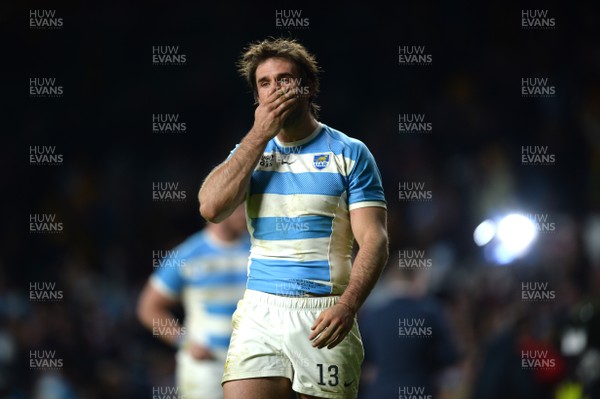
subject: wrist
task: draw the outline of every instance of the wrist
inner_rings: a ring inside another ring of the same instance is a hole
[[[256,144],[260,146],[266,146],[267,144],[273,136],[256,128],[254,125],[253,127],[250,131],[247,136],[249,140]]]
[[[352,306],[347,303],[342,301],[339,301],[335,304],[341,305],[347,308],[351,313],[355,314],[357,313],[357,309],[356,309]]]

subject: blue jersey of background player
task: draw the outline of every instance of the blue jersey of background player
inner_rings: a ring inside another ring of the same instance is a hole
[[[239,207],[227,220],[219,224],[208,224],[205,229],[191,236],[180,245],[166,253],[166,257],[160,261],[141,294],[138,306],[138,316],[141,322],[158,337],[178,348],[176,377],[179,395],[188,398],[222,398],[220,382],[231,335],[231,316],[245,289],[249,248],[249,244],[243,207]],[[180,301],[186,314],[184,323],[174,318],[170,309]]]

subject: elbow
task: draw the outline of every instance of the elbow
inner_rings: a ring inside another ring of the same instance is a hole
[[[147,317],[146,316],[148,312],[147,311],[148,306],[147,301],[144,295],[142,294],[139,299],[137,304],[136,311],[136,315],[140,323],[144,325],[148,324],[147,323],[146,321]]]
[[[199,208],[199,213],[207,222],[216,223],[220,222],[223,218],[220,217],[220,210],[215,201],[211,201],[207,196],[205,192],[203,192],[203,188],[201,188],[198,194]]]
[[[219,223],[222,219],[217,209],[214,205],[208,204],[204,202],[201,202],[199,207],[200,215],[207,221],[211,223]]]
[[[381,233],[378,243],[378,253],[380,253],[383,259],[384,263],[386,263],[389,257],[389,241],[388,236],[386,232],[385,231],[382,235]]]
[[[215,206],[211,204],[205,194],[203,195],[202,187],[198,193],[199,209],[199,213],[205,220],[209,222],[213,222],[217,216]]]
[[[388,237],[385,231],[380,232],[374,232],[363,238],[359,244],[359,251],[361,247],[366,252],[375,259],[377,264],[384,265],[387,261],[389,257],[389,248]]]
[[[384,263],[384,265],[387,264],[387,263],[389,259],[389,248],[387,244],[384,249],[384,255],[383,253],[384,259],[383,265]]]

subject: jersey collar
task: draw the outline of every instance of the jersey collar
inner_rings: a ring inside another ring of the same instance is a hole
[[[307,143],[314,139],[321,131],[323,127],[323,124],[317,121],[317,126],[315,130],[308,136],[300,140],[292,142],[288,142],[284,143],[280,141],[277,137],[274,137],[274,140],[278,147],[293,147],[302,145]]]

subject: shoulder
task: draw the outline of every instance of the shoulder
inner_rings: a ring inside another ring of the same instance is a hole
[[[175,248],[177,256],[184,258],[187,258],[195,256],[199,256],[203,254],[211,251],[211,246],[208,240],[206,232],[202,231],[198,231],[187,238],[180,244]]]
[[[356,138],[350,136],[342,132],[327,125],[323,124],[323,138],[329,141],[330,144],[334,146],[331,148],[335,151],[337,149],[353,152],[360,152],[365,150],[369,151],[368,150],[365,144],[360,140]]]

